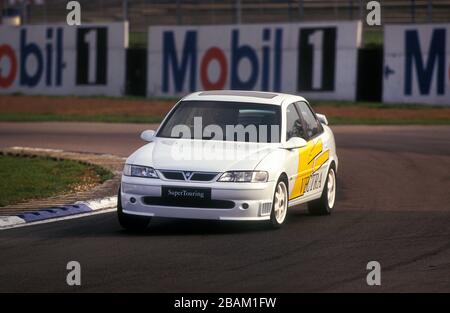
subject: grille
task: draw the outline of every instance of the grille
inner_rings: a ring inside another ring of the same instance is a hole
[[[191,173],[191,174],[190,178],[186,179],[184,174],[183,171],[167,171],[163,170],[159,172],[163,173],[162,174],[166,179],[184,181],[186,180],[191,181],[211,181],[216,177],[218,173],[194,172],[185,171],[187,172],[185,173]]]
[[[269,215],[271,212],[272,207],[272,203],[270,202],[266,202],[268,203],[262,203],[260,206],[260,215],[262,216]]]
[[[235,203],[233,201],[223,200],[190,200],[182,199],[184,200],[178,199],[167,199],[160,197],[153,197],[147,196],[142,198],[143,203],[147,205],[167,206],[184,207],[189,207],[213,209],[231,209],[235,207]]]
[[[183,175],[182,172],[177,172],[161,171],[161,172],[164,176],[166,179],[177,180],[185,180]]]
[[[218,174],[214,173],[194,173],[191,178],[190,180],[195,181],[209,181],[213,180],[216,176]]]

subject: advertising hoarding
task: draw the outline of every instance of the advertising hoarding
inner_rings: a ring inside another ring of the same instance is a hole
[[[385,27],[384,38],[383,101],[389,103],[421,103],[435,105],[450,105],[450,24],[429,24],[417,25],[389,25]]]
[[[148,53],[148,79],[147,96],[179,96],[198,90],[225,89],[238,89],[272,91],[300,94],[308,98],[338,100],[355,100],[356,92],[356,80],[357,52],[361,39],[361,23],[356,21],[344,22],[234,25],[212,26],[158,26],[149,28]]]
[[[15,93],[49,95],[98,95],[119,96],[124,94],[125,88],[125,65],[126,49],[128,45],[128,25],[124,23],[111,23],[107,24],[84,24],[80,26],[69,26],[64,24],[21,26],[0,26],[0,94]]]

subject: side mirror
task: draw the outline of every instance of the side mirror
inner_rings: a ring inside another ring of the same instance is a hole
[[[283,148],[286,149],[290,150],[300,148],[306,146],[307,144],[306,140],[302,138],[298,137],[291,137],[283,146]]]
[[[321,114],[319,114],[317,113],[316,115],[318,119],[322,124],[327,125],[329,124],[327,119],[325,115]]]
[[[140,138],[141,136],[141,139],[148,142],[152,142],[154,140],[155,132],[154,130],[146,130],[142,132]]]

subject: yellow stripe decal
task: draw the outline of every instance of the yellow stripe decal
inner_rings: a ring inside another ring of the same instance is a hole
[[[290,200],[301,196],[305,193],[305,188],[308,184],[310,178],[312,174],[316,171],[324,164],[328,161],[329,157],[329,150],[323,151],[323,142],[319,139],[317,142],[311,141],[304,147],[300,148],[299,151],[298,175],[295,181],[294,186],[292,190],[289,198]]]

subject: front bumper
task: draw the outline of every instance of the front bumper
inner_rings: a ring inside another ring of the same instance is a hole
[[[177,218],[202,219],[223,220],[266,220],[270,219],[275,182],[257,183],[239,183],[209,182],[205,183],[199,182],[168,181],[157,179],[151,179],[135,177],[122,176],[121,191],[121,195],[123,212],[127,214],[146,216]],[[186,207],[163,205],[146,204],[144,198],[147,197],[161,197],[161,186],[204,188],[211,188],[211,200],[225,200],[234,202],[234,206],[226,209],[210,207],[206,208],[202,207]],[[134,204],[130,199],[135,198]]]

